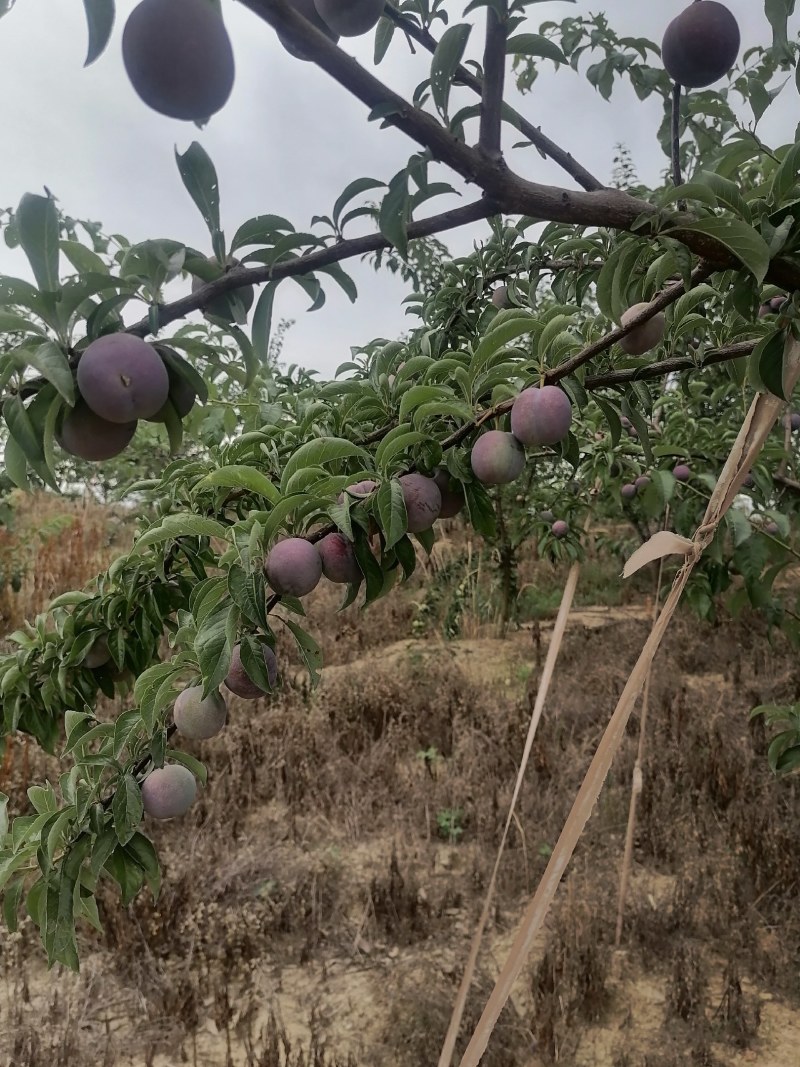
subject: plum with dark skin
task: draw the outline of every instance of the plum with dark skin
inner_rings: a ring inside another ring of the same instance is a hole
[[[665,318],[663,312],[659,312],[632,330],[619,340],[619,345],[627,354],[640,355],[657,347],[663,338],[665,330]],[[621,325],[626,326],[644,310],[648,305],[643,302],[634,305],[625,311],[621,317]]]
[[[629,483],[622,486],[621,493],[623,499],[629,500],[633,498],[637,495],[638,490],[636,484]]]
[[[479,437],[473,446],[471,453],[471,466],[478,480],[485,485],[507,484],[514,481],[522,472],[525,462],[525,453],[520,443],[513,434],[492,429]]]
[[[110,422],[100,417],[83,401],[79,400],[73,409],[68,410],[64,416],[57,438],[62,448],[72,455],[85,460],[95,462],[110,459],[122,453],[134,436],[137,425],[136,420],[126,423]]]
[[[634,484],[637,490],[642,490],[650,484],[651,480],[648,476],[644,475],[635,479]]]
[[[441,493],[434,479],[414,472],[403,476],[398,479],[402,490],[407,514],[407,528],[409,532],[418,533],[430,529],[439,516],[441,509]]]
[[[168,819],[181,816],[189,810],[196,796],[196,780],[188,768],[180,764],[170,764],[161,768],[152,770],[142,784],[141,790],[143,805],[145,813],[156,819]]]
[[[329,533],[317,543],[316,547],[322,562],[322,573],[329,580],[338,584],[360,583],[363,577],[357,562],[353,545],[342,533],[338,532]]]
[[[339,40],[338,34],[328,26],[316,9],[314,0],[291,0],[292,6],[318,30],[323,33],[335,43]],[[305,61],[311,61],[311,57],[304,52],[301,48],[297,48],[278,33],[279,39],[283,47],[295,58]]]
[[[179,732],[188,739],[199,740],[209,739],[220,733],[226,724],[227,716],[227,707],[224,699],[218,691],[213,691],[203,698],[203,686],[189,686],[177,696],[173,710],[173,720]]]
[[[507,286],[503,285],[493,291],[491,299],[492,304],[497,308],[501,310],[511,307],[508,296],[508,290]]]
[[[434,480],[439,489],[441,496],[441,509],[439,513],[439,519],[447,519],[455,517],[461,510],[464,504],[464,495],[462,486],[459,482],[451,478],[448,471],[444,468],[438,468],[434,475]]]
[[[673,81],[688,88],[703,88],[719,80],[731,70],[737,59],[741,42],[738,24],[730,10],[716,0],[699,0],[689,6],[667,25],[661,48],[663,65]]]
[[[681,482],[687,482],[691,473],[689,466],[685,464],[677,464],[673,469],[673,475],[675,479]]]
[[[314,0],[317,13],[332,31],[344,37],[353,37],[368,33],[378,22],[384,10],[384,0]]]
[[[241,647],[238,643],[233,650],[230,668],[224,682],[226,688],[236,695],[245,699],[256,699],[268,695],[268,692],[260,688],[249,676],[243,666],[241,656]],[[261,647],[269,681],[273,690],[277,682],[278,669],[276,655],[268,645],[262,645]]]
[[[521,444],[532,446],[555,444],[566,436],[570,428],[572,417],[571,403],[565,392],[556,386],[529,387],[519,394],[512,405],[510,418],[511,432]]]
[[[156,414],[165,404],[169,391],[169,376],[165,365],[158,353],[153,347],[134,335],[122,332],[101,337],[91,343],[81,355],[77,369],[77,385],[83,400],[100,417],[110,422],[127,424],[140,418],[146,419]]]
[[[268,553],[265,565],[267,579],[272,589],[278,594],[301,597],[311,592],[320,581],[322,574],[322,561],[314,545],[303,538],[292,537],[277,543]]]
[[[171,118],[189,121],[204,121],[221,109],[228,100],[234,84],[235,67],[232,47],[221,16],[207,0],[141,0],[126,22],[122,40],[123,61],[133,87],[142,100],[154,110]]]
[[[569,529],[567,522],[563,520],[557,520],[552,524],[551,531],[556,538],[561,539],[567,536]]]

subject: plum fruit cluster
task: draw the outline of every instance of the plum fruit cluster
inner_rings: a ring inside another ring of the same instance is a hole
[[[232,93],[235,76],[235,63],[231,42],[220,13],[208,0],[141,0],[129,16],[124,29],[122,41],[123,63],[134,90],[149,107],[161,114],[178,120],[204,122],[223,108]],[[383,0],[292,0],[293,7],[316,29],[336,43],[340,37],[355,37],[369,32],[379,21],[383,8]],[[296,58],[309,61],[311,56],[279,34],[282,46]]]
[[[703,88],[717,81],[730,71],[736,61],[740,47],[740,31],[735,18],[728,8],[715,0],[696,0],[667,25],[661,48],[663,65],[674,82],[688,88]]]
[[[57,435],[63,449],[76,457],[94,462],[110,459],[123,451],[133,438],[139,419],[158,423],[166,421],[172,411],[181,419],[188,415],[196,400],[196,390],[172,366],[168,366],[155,347],[132,334],[121,332],[103,336],[90,343],[81,355],[77,365],[76,382],[79,395],[74,406],[64,413]]]
[[[521,473],[525,464],[524,446],[552,445],[560,441],[568,434],[572,419],[571,403],[565,392],[557,386],[530,387],[519,393],[511,407],[510,420],[511,432],[490,429],[476,440],[471,453],[471,466],[476,477],[483,485],[498,485],[512,483]]]

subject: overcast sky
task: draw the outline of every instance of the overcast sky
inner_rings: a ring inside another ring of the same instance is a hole
[[[134,241],[166,236],[211,252],[206,226],[182,186],[172,152],[199,140],[214,160],[220,180],[224,229],[230,238],[241,221],[264,212],[285,215],[298,229],[307,228],[313,215],[328,213],[338,193],[353,179],[365,174],[388,182],[417,147],[399,132],[366,122],[366,109],[312,64],[292,59],[279,43],[273,29],[234,0],[223,0],[223,10],[236,55],[236,83],[230,101],[205,130],[157,115],[138,99],[127,80],[119,53],[122,27],[136,0],[117,0],[117,23],[109,49],[90,69],[81,68],[87,44],[81,0],[21,0],[0,23],[0,82],[3,100],[3,163],[0,172],[0,206],[15,206],[24,192],[49,187],[69,215],[101,220],[107,232],[120,232]],[[623,141],[632,152],[640,178],[655,182],[666,162],[654,137],[662,112],[656,98],[641,104],[629,88],[618,83],[608,103],[582,77],[563,67],[556,77],[549,62],[531,93],[521,98],[509,77],[507,99],[604,181],[610,179],[615,142]],[[393,337],[408,326],[400,301],[406,290],[396,278],[355,262],[350,265],[360,291],[354,307],[334,284],[327,286],[328,300],[321,310],[307,315],[308,299],[292,281],[283,282],[276,301],[276,316],[297,319],[288,337],[284,357],[328,375],[349,355],[349,347],[378,336]],[[619,32],[660,41],[666,23],[686,6],[687,0],[579,0],[575,5],[556,0],[531,6],[527,30],[536,31],[543,20],[604,11]],[[372,66],[372,35],[339,43],[394,89],[408,96],[429,71],[429,53],[411,54],[399,33],[379,69]],[[761,136],[773,146],[793,140],[799,111],[793,77],[758,128]],[[727,0],[742,29],[743,49],[771,38],[760,0]],[[530,149],[510,153],[511,166],[532,180],[572,186],[569,177]],[[0,243],[0,272],[30,277],[24,256]],[[479,225],[444,237],[453,252],[464,253],[486,228]],[[468,54],[478,57],[482,49],[483,13],[479,11]],[[462,19],[465,1],[448,3],[451,24]],[[452,204],[441,198],[430,203],[431,212],[444,210]],[[518,131],[505,127],[506,148],[519,138]]]

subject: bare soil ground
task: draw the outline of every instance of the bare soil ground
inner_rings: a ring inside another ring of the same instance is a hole
[[[30,923],[14,936],[0,935],[0,1063],[5,1067],[112,1067],[435,1067],[496,852],[551,628],[547,621],[525,625],[500,640],[484,631],[469,639],[409,638],[412,609],[402,598],[338,616],[327,593],[310,603],[310,626],[325,636],[327,666],[319,689],[311,694],[300,671],[286,670],[284,693],[271,704],[231,700],[231,723],[222,738],[193,748],[209,765],[209,787],[185,821],[152,828],[166,871],[158,904],[143,898],[124,911],[111,888],[100,900],[105,933],[83,932],[81,975],[45,971]],[[751,618],[708,626],[680,616],[654,668],[644,787],[622,946],[613,949],[617,886],[638,728],[632,725],[542,936],[484,1059],[485,1067],[675,1067],[679,1065],[796,1067],[800,1042],[799,779],[776,781],[767,770],[764,725],[747,717],[755,703],[796,699],[800,674],[793,650]],[[649,625],[650,604],[576,609],[533,752],[460,1045],[463,1050]],[[48,771],[41,756],[7,766],[4,789],[21,808],[26,775]]]

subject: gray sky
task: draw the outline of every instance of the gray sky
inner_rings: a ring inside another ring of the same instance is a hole
[[[181,184],[173,154],[199,139],[214,160],[220,179],[224,228],[230,238],[241,221],[261,213],[278,213],[305,229],[313,215],[328,213],[338,193],[354,178],[365,175],[388,181],[417,147],[402,134],[366,122],[366,109],[312,64],[295,60],[284,51],[273,30],[234,0],[223,0],[223,10],[236,55],[237,77],[231,100],[204,130],[156,115],[137,98],[126,77],[120,55],[121,28],[136,0],[117,0],[118,20],[108,51],[85,71],[86,28],[81,0],[19,0],[0,24],[0,85],[5,100],[0,205],[14,206],[24,192],[50,188],[70,215],[101,220],[107,232],[120,232],[132,240],[167,236],[210,251],[210,239],[200,216]],[[610,178],[615,141],[624,141],[631,150],[641,179],[654,182],[666,162],[654,138],[661,114],[659,101],[639,102],[632,90],[618,83],[608,103],[579,75],[547,63],[531,94],[520,98],[509,77],[507,99],[603,180]],[[306,315],[307,297],[292,281],[283,282],[276,301],[276,315],[298,320],[288,336],[285,358],[329,374],[349,356],[349,346],[380,336],[393,337],[408,326],[400,301],[406,290],[396,278],[353,261],[350,267],[360,290],[355,306],[333,284],[327,286],[328,299],[322,310]],[[542,21],[603,11],[618,31],[659,41],[667,22],[684,8],[688,0],[598,0],[569,4],[555,0],[530,7],[528,30],[535,32]],[[372,35],[339,43],[394,89],[408,95],[429,70],[430,56],[422,50],[414,57],[398,34],[380,68],[372,67]],[[763,139],[773,146],[793,140],[799,107],[793,77],[758,128]],[[769,27],[758,0],[726,0],[742,27],[743,49],[770,40]],[[532,149],[510,153],[510,166],[532,180],[572,186],[570,178]],[[0,272],[30,277],[24,256],[0,243]],[[464,253],[486,228],[479,226],[444,236],[452,252]],[[482,48],[483,14],[478,12],[468,54],[479,58]],[[451,25],[461,19],[466,2],[448,3]],[[459,200],[436,199],[426,206],[433,213],[470,198]],[[506,127],[506,148],[518,139],[517,131]],[[167,294],[181,295],[179,282]],[[461,89],[464,102],[475,98]]]

